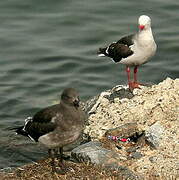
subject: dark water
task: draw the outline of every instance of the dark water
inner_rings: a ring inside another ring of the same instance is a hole
[[[0,106],[0,168],[18,166],[28,162],[34,161],[45,156],[46,152],[26,138],[16,136],[11,132],[7,130],[8,127],[22,124],[24,119],[28,116],[32,115],[38,110],[53,103],[53,101],[58,99],[61,92],[65,87],[74,87],[78,89],[83,101],[99,93],[103,90],[108,89],[118,84],[126,84],[126,78],[123,65],[116,65],[106,58],[100,58],[96,56],[96,52],[99,47],[110,43],[117,40],[123,35],[130,34],[137,31],[137,17],[143,14],[149,15],[152,19],[152,27],[156,42],[158,46],[157,54],[151,60],[139,70],[139,79],[143,82],[148,82],[157,83],[168,77],[175,78],[179,77],[179,65],[178,61],[179,51],[179,0],[160,0],[140,1],[112,0],[108,1],[96,0],[89,1],[85,0],[78,0],[74,1],[70,0],[55,0],[51,1],[43,0],[1,0],[0,3]]]

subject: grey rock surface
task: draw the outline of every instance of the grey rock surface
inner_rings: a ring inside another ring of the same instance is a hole
[[[88,161],[95,164],[101,164],[104,162],[102,162],[103,160],[106,155],[110,150],[108,150],[106,149],[101,147],[101,143],[97,141],[92,142],[91,140],[91,142],[87,143],[77,147],[78,148],[73,149],[71,153],[72,157],[76,159],[80,162],[86,162]]]
[[[134,174],[131,170],[126,167],[122,165],[121,166],[121,161],[126,157],[122,157],[120,154],[110,150],[103,148],[101,143],[97,141],[91,141],[76,148],[72,150],[71,155],[72,157],[80,162],[90,162],[96,165],[100,165],[104,167],[104,168],[116,170],[125,178],[123,179],[129,179],[133,180],[138,179],[140,178]]]
[[[102,143],[98,141],[92,141],[90,142],[89,142],[77,147],[78,148],[73,149],[71,153],[72,157],[76,159],[81,162],[85,162],[89,161],[90,162],[98,165],[102,165],[111,158],[113,158],[117,161],[127,160],[125,159],[127,158],[115,152],[102,147]]]
[[[156,156],[152,156],[150,157],[149,158],[150,162],[155,163],[157,161],[157,157]]]
[[[142,156],[141,152],[132,152],[129,157],[131,158],[129,159],[140,159],[143,155]]]
[[[151,126],[145,131],[145,135],[146,139],[151,146],[155,148],[158,148],[160,144],[160,142],[162,138],[163,132],[164,134],[164,129],[162,125],[158,122],[157,122]]]
[[[131,153],[136,152],[136,150],[140,147],[131,147],[127,149],[126,148],[126,152]]]
[[[137,132],[138,131],[137,127],[137,123],[127,123],[123,125],[115,128],[110,129],[106,131],[105,136],[111,135],[116,136],[123,137],[127,137],[131,136]]]

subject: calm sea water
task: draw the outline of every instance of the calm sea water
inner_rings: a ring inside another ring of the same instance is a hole
[[[108,1],[98,0],[89,1],[85,0],[78,0],[74,1],[68,0],[56,0],[52,1],[44,0],[1,0],[0,4],[0,110],[0,168],[20,166],[20,165],[31,162],[46,156],[46,151],[26,138],[14,135],[13,132],[7,130],[7,128],[22,124],[25,118],[32,115],[41,108],[49,105],[59,98],[60,94],[65,87],[73,87],[78,89],[82,100],[86,100],[95,95],[118,84],[127,84],[126,77],[123,65],[116,65],[107,58],[99,58],[96,54],[98,48],[109,43],[117,40],[122,36],[133,33],[137,31],[137,20],[140,15],[145,14],[151,17],[153,31],[158,48],[156,55],[146,64],[139,69],[139,81],[157,83],[168,77],[175,78],[179,77],[179,65],[178,61],[179,53],[179,0],[160,0],[140,1],[112,0]]]

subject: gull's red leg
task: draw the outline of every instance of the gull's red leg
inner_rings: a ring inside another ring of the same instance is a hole
[[[135,66],[134,69],[134,83],[136,83],[137,82],[137,78],[138,66]]]
[[[126,66],[126,69],[128,81],[129,89],[132,89],[132,83],[130,79],[130,67]]]
[[[135,88],[139,88],[140,83],[137,82],[137,78],[138,66],[135,66],[134,69],[134,80],[132,84],[133,90]]]

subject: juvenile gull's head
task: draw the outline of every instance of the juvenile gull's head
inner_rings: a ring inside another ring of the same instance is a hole
[[[80,103],[78,92],[73,88],[67,88],[62,92],[61,99],[62,101],[67,104],[72,106],[79,107],[79,101]]]

